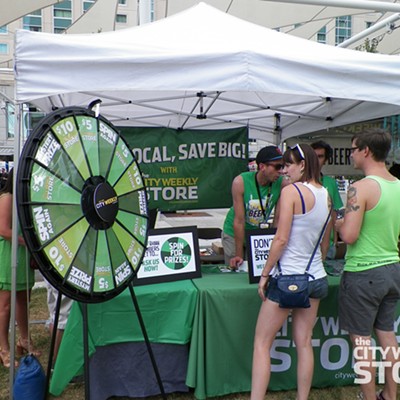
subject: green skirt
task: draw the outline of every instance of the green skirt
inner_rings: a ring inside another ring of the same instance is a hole
[[[12,274],[11,261],[12,256],[11,247],[11,242],[0,237],[0,290],[11,291],[12,286],[11,283]],[[19,291],[33,288],[35,278],[34,275],[34,271],[28,266],[26,266],[26,255],[27,251],[24,246],[18,246],[18,264],[16,274],[16,290]]]

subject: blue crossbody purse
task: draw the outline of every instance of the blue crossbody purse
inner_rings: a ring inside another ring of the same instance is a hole
[[[276,278],[279,295],[279,306],[282,308],[310,308],[309,293],[309,281],[310,277],[314,279],[312,275],[308,273],[313,259],[326,228],[331,213],[330,210],[321,232],[318,240],[312,253],[304,273],[300,274],[283,275],[279,260],[277,266],[279,274]],[[298,187],[294,185],[299,192],[302,202],[303,210],[305,210],[304,201]]]

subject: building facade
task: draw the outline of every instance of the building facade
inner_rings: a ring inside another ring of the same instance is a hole
[[[19,29],[27,29],[32,31],[59,34],[67,33],[73,27],[84,17],[89,17],[97,7],[96,19],[107,21],[111,29],[120,29],[136,26],[144,22],[149,22],[164,18],[194,5],[198,1],[185,0],[66,0],[52,5],[39,10],[31,11],[21,18],[0,27],[0,160],[8,153],[12,154],[14,117],[12,101],[14,95],[13,68],[14,34]],[[349,14],[338,15],[342,10],[333,11],[327,14],[318,11],[327,7],[313,7],[257,0],[211,1],[207,3],[226,12],[258,24],[290,34],[330,45],[338,45],[347,39],[371,26],[384,18],[384,13],[348,10]],[[25,135],[32,129],[35,120],[41,117],[40,110],[26,108],[27,114],[24,118]],[[105,1],[109,3],[115,1],[115,12],[111,16],[109,12],[101,13],[101,6],[105,6]],[[93,33],[87,25],[79,25],[80,33]],[[394,24],[390,29],[395,29]],[[75,29],[72,33],[77,33]],[[363,43],[358,47],[363,47]]]

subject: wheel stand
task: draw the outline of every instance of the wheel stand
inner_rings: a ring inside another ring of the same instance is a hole
[[[160,393],[164,400],[167,399],[156,362],[147,333],[141,312],[134,290],[132,283],[131,282],[129,289],[138,320],[141,327],[142,332],[154,371],[158,385],[160,389]],[[83,341],[84,363],[85,400],[90,400],[90,380],[89,357],[88,332],[88,316],[87,303],[78,302],[82,313],[83,323]],[[56,336],[58,324],[62,293],[59,290],[56,306],[54,324],[51,341],[46,378],[46,387],[44,400],[48,400],[50,381]]]

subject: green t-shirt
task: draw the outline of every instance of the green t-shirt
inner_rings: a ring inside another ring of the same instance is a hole
[[[381,196],[376,206],[372,209],[365,212],[359,236],[355,243],[348,245],[345,258],[345,271],[354,272],[362,271],[385,265],[391,264],[399,262],[398,242],[400,233],[400,215],[398,203],[400,196],[400,181],[388,181],[376,176],[366,176],[378,182],[381,188]]]
[[[283,177],[279,177],[275,182],[266,186],[259,186],[263,207],[267,218],[264,218],[255,181],[256,172],[253,171],[241,173],[244,184],[244,194],[245,216],[245,230],[254,229],[259,228],[259,224],[264,222],[268,219],[280,196],[281,188]],[[224,222],[223,232],[233,237],[234,235],[234,229],[233,225],[234,221],[234,209],[233,205],[229,210]]]
[[[329,176],[322,175],[322,184],[327,190],[332,200],[332,206],[334,210],[337,210],[343,208],[343,203],[339,193],[337,184],[336,179],[333,178]],[[330,234],[330,246],[334,245],[335,234],[333,228]]]
[[[333,209],[337,210],[343,208],[343,203],[339,193],[337,184],[336,179],[332,178],[333,177],[323,175],[322,178],[322,184],[328,191],[333,203]]]

